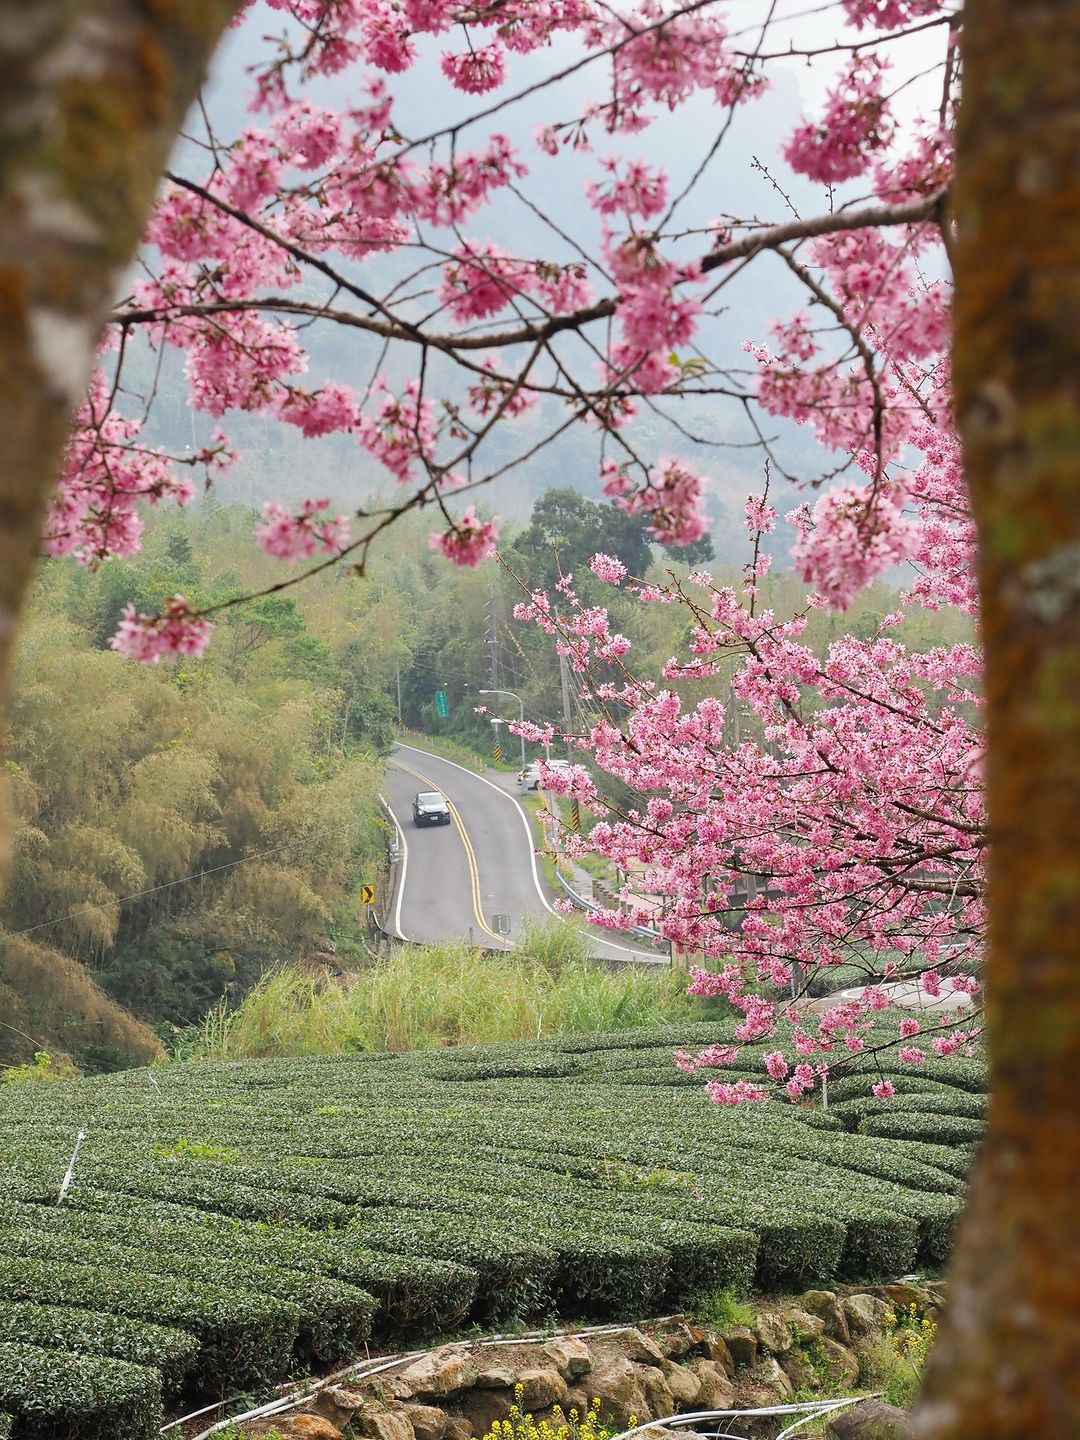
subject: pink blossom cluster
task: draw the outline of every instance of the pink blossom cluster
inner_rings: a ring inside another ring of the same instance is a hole
[[[792,552],[792,560],[801,576],[831,605],[843,609],[855,594],[885,570],[910,558],[916,549],[918,529],[914,519],[904,511],[905,495],[895,487],[844,485],[835,487],[820,497],[809,514],[797,511],[792,518],[800,534]]]
[[[379,376],[371,387],[374,397],[372,410],[363,416],[356,427],[358,438],[362,446],[382,463],[398,481],[404,483],[411,478],[416,460],[429,460],[433,455],[436,431],[432,401],[420,393],[419,381],[409,381],[400,397],[392,395],[384,378]]]
[[[614,557],[602,552],[598,552],[591,557],[589,567],[593,574],[607,583],[617,585],[625,578],[628,572],[625,565]]]
[[[612,13],[606,24],[605,39],[625,40],[624,27],[637,28],[636,38],[622,45],[615,58],[614,96],[609,104],[596,107],[609,129],[638,130],[649,122],[649,104],[674,110],[698,91],[710,95],[720,106],[731,107],[751,97],[764,87],[763,75],[739,62],[729,41],[725,18],[702,8],[687,14],[666,16],[662,0],[644,0],[627,15]],[[667,17],[670,23],[656,23]]]
[[[604,493],[614,498],[617,506],[632,515],[639,514],[647,516],[649,534],[662,545],[688,545],[701,537],[708,529],[703,507],[703,479],[683,461],[673,458],[662,458],[656,465],[648,470],[645,484],[635,489],[624,471],[614,462],[606,462],[602,483]]]
[[[954,143],[952,133],[938,122],[921,124],[912,138],[912,148],[908,154],[898,158],[891,154],[879,160],[875,168],[874,189],[879,198],[892,201],[912,200],[921,195],[939,194],[946,190],[951,181],[954,167]]]
[[[496,314],[519,297],[534,296],[549,313],[570,313],[587,305],[593,298],[581,264],[561,265],[544,262],[518,260],[503,254],[488,241],[482,246],[476,247],[467,243],[456,247],[452,261],[444,266],[440,300],[454,320],[462,323]]]
[[[515,418],[534,406],[539,398],[537,394],[509,377],[499,373],[495,361],[490,357],[486,357],[481,366],[483,373],[468,389],[470,406],[483,418],[497,411],[500,417]]]
[[[736,1083],[712,1081],[705,1086],[706,1094],[714,1103],[732,1105],[752,1101],[768,1100],[772,1097],[769,1089],[741,1078]]]
[[[499,87],[506,77],[506,54],[504,48],[495,41],[487,45],[461,52],[444,52],[440,63],[443,72],[456,88],[466,93],[481,94]]]
[[[429,548],[439,551],[456,565],[467,567],[475,567],[493,554],[498,536],[498,524],[492,520],[484,521],[476,515],[475,506],[471,505],[443,532],[430,534],[428,541]]]
[[[764,496],[751,495],[746,498],[744,509],[746,527],[752,536],[763,536],[773,533],[778,515],[776,508],[768,503]]]
[[[759,992],[762,984],[781,996],[811,973],[858,957],[896,979],[896,953],[910,958],[906,968],[932,997],[979,991],[972,973],[942,974],[941,964],[976,960],[983,928],[984,800],[972,757],[979,753],[981,655],[966,643],[914,651],[893,634],[904,615],[885,616],[877,636],[841,638],[819,654],[805,643],[806,612],[786,618],[754,607],[752,576],[743,595],[696,572],[686,586],[663,587],[669,602],[693,607],[687,642],[695,665],[732,655],[731,694],[686,704],[675,689],[659,689],[623,670],[624,682],[614,685],[586,651],[574,650],[597,706],[613,701],[625,708],[618,723],[599,719],[586,738],[596,776],[610,775],[637,801],[613,807],[597,785],[589,846],[628,873],[647,868],[643,888],[663,899],[661,930],[677,947],[715,962],[691,969],[691,994],[723,997],[743,1012],[736,1039],[746,1044],[774,1034],[781,1044],[765,1053],[765,1079],[794,1099],[809,1092],[844,1055],[864,1053],[876,1016],[891,1003],[888,990],[876,984],[810,1018]],[[904,476],[915,495],[891,483],[823,496],[812,522],[835,533],[807,550],[830,558],[819,577],[833,600],[845,597],[869,550],[875,565],[917,556],[923,574],[907,605],[965,602],[971,595],[972,548],[966,493],[950,435],[928,426],[924,457]],[[946,1013],[931,1026],[907,1017],[900,1026],[898,1060],[923,1065],[975,1042],[979,1026],[955,1027]],[[537,594],[517,613],[553,634],[557,647],[577,645],[581,629],[603,630],[604,620],[566,590],[576,624],[556,620],[548,597]],[[655,915],[629,885],[601,924],[655,923]],[[720,1104],[758,1097],[769,1088],[748,1083],[709,1091]],[[774,518],[765,499],[752,496],[746,508],[751,534],[759,534]],[[750,733],[734,746],[727,727],[735,703],[754,719]],[[619,498],[632,488],[627,473],[612,465],[606,483]],[[716,1061],[684,1054],[676,1063],[693,1070]],[[702,673],[672,660],[680,674]]]
[[[140,548],[143,525],[137,509],[141,500],[153,504],[168,498],[183,506],[194,496],[195,488],[161,449],[145,445],[140,439],[141,421],[122,416],[112,405],[105,375],[99,371],[93,376],[87,397],[75,414],[72,431],[63,459],[59,485],[48,510],[43,543],[48,554],[72,556],[84,565],[92,565],[111,555],[130,555]],[[214,470],[225,460],[224,449],[214,444],[191,459]]]
[[[695,1054],[679,1049],[675,1053],[675,1064],[686,1073],[692,1073],[700,1069],[730,1065],[736,1062],[740,1053],[739,1046],[714,1044],[699,1051]]]
[[[647,218],[662,213],[668,203],[668,184],[666,175],[640,161],[622,161],[613,155],[601,163],[611,178],[606,182],[588,182],[586,192],[592,205],[601,215],[610,216],[617,214]]]
[[[312,556],[318,549],[330,554],[339,554],[347,548],[349,541],[349,519],[346,515],[327,516],[331,501],[323,498],[303,500],[298,514],[279,502],[268,502],[264,505],[260,522],[255,527],[256,541],[265,552],[277,558],[290,560]]]
[[[874,55],[859,54],[852,59],[835,90],[830,91],[823,116],[818,124],[804,123],[798,127],[783,148],[784,156],[793,170],[817,182],[830,185],[855,178],[867,170],[875,153],[888,147],[894,132],[894,123],[882,93],[883,65]]]
[[[697,264],[679,265],[661,255],[652,237],[633,234],[621,239],[609,236],[605,246],[605,257],[618,288],[616,311],[619,322],[619,339],[610,350],[609,379],[646,395],[669,387],[681,373],[671,354],[692,342],[702,302],[685,287],[700,279]]]
[[[137,613],[133,604],[125,608],[120,626],[109,642],[111,647],[125,657],[146,664],[157,664],[163,656],[172,658],[200,656],[209,642],[212,625],[192,612],[183,596],[175,595],[166,601],[163,614],[150,616]]]
[[[896,30],[917,20],[942,13],[945,8],[944,0],[843,0],[843,7],[849,21],[860,29],[870,26],[886,31]]]
[[[615,432],[634,418],[636,397],[694,388],[708,246],[735,232],[725,218],[700,243],[657,231],[673,202],[666,168],[618,152],[599,159],[584,191],[605,226],[599,257],[568,249],[561,254],[516,255],[462,230],[527,177],[527,165],[497,128],[465,145],[456,125],[419,145],[404,137],[389,79],[415,66],[429,37],[440,37],[441,73],[450,87],[470,97],[506,89],[514,58],[572,41],[584,61],[604,56],[611,85],[582,112],[539,125],[543,150],[589,152],[594,130],[629,137],[699,95],[729,110],[762,93],[766,69],[731,38],[719,7],[633,0],[616,13],[589,0],[486,0],[477,6],[456,0],[262,0],[294,17],[307,37],[301,46],[284,31],[257,68],[259,118],[230,141],[217,138],[204,179],[167,185],[147,229],[147,275],[134,283],[132,303],[152,343],[183,349],[191,404],[217,417],[238,410],[273,416],[312,438],[345,432],[426,500],[466,469],[461,456],[477,434],[454,403],[394,367],[362,391],[334,378],[311,378],[303,328],[287,311],[304,303],[325,259],[335,279],[326,296],[351,292],[361,312],[398,340],[421,338],[413,302],[432,296],[431,319],[456,327],[479,325],[508,310],[523,322],[588,315],[597,275],[609,286],[615,324],[601,351],[601,387],[584,408],[589,421]],[[765,410],[812,424],[825,444],[874,454],[875,467],[897,456],[928,412],[943,412],[924,392],[949,324],[943,285],[923,280],[914,262],[930,242],[925,224],[892,240],[870,229],[817,241],[810,261],[854,342],[839,356],[802,315],[778,326],[776,355],[759,350],[759,399]],[[873,169],[875,193],[890,198],[928,193],[946,182],[952,158],[947,128],[938,122],[913,128],[914,149],[893,152],[895,125],[882,91],[883,66],[872,50],[858,49],[830,92],[821,122],[802,126],[787,148],[795,168],[828,184]],[[649,518],[654,539],[682,544],[702,533],[699,480],[683,461],[661,461],[638,489],[623,490],[618,503]],[[69,490],[50,521],[49,546],[77,552],[92,529],[87,554],[130,553],[140,539],[131,506],[85,504]],[[509,422],[533,407],[543,386],[528,371],[470,365],[469,403],[482,422]],[[414,251],[425,256],[415,274],[432,289],[379,300],[335,264]],[[939,13],[938,0],[844,0],[851,21],[887,31]],[[354,68],[351,106],[335,111],[303,92],[308,82]],[[157,497],[170,483],[142,450],[142,472],[115,488]],[[902,525],[889,522],[872,529],[879,553],[899,553]],[[839,499],[821,519],[821,539],[838,536]],[[848,565],[848,549],[838,541],[822,571]],[[764,552],[756,563],[758,580],[769,565]]]

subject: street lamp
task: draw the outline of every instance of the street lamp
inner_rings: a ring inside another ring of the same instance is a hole
[[[501,689],[479,689],[479,695],[501,695],[508,696],[516,700],[519,706],[522,728],[524,724],[524,706],[520,696],[513,692]],[[523,734],[519,736],[521,747],[521,756],[522,770],[526,768],[525,738]]]

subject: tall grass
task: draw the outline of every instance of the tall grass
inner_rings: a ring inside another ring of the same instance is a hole
[[[491,956],[460,943],[403,948],[363,970],[340,978],[290,965],[267,973],[236,1009],[218,1007],[208,1014],[189,1054],[216,1059],[340,1054],[360,1050],[405,1050],[455,1044],[534,1038],[539,1034],[582,1033],[647,1025],[692,1017],[695,1004],[685,993],[685,978],[662,968],[653,973],[631,968],[612,973],[587,962],[584,938],[578,926],[559,922],[528,927],[515,951]]]

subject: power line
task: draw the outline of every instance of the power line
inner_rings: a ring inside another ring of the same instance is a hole
[[[126,895],[109,897],[119,906],[135,898],[142,898],[240,865],[256,859],[263,858],[289,848],[298,842],[291,840],[280,845],[242,857],[236,860]],[[81,909],[17,931],[6,932],[9,937],[21,937],[80,916],[83,909],[95,903],[88,900],[83,902]],[[331,832],[323,831],[323,836]]]

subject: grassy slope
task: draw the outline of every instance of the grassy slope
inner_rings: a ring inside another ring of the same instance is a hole
[[[529,1039],[542,1034],[588,1033],[691,1019],[716,1008],[686,996],[685,978],[662,967],[654,971],[627,968],[613,973],[587,962],[587,942],[582,927],[561,920],[545,925],[526,925],[517,950],[494,957],[461,943],[399,948],[385,959],[339,979],[291,966],[264,976],[236,1010],[218,1007],[186,1042],[185,1053],[214,1059],[341,1054],[361,1050],[409,1050],[434,1046]]]

